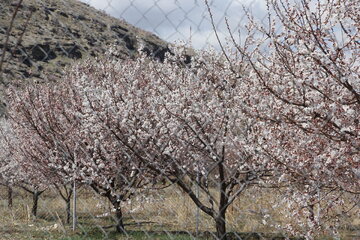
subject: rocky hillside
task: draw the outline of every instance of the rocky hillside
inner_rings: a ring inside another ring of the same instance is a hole
[[[145,51],[157,58],[162,59],[166,51],[168,51],[167,44],[155,35],[137,28],[121,20],[111,17],[103,12],[95,9],[84,3],[74,0],[24,0],[19,9],[10,37],[3,69],[3,78],[6,83],[15,80],[27,80],[39,82],[60,79],[64,69],[74,61],[90,56],[98,56],[104,53],[109,46],[116,45],[120,52],[120,57],[132,57],[136,55],[139,44],[145,45]],[[5,36],[10,23],[11,17],[17,4],[18,0],[0,0],[0,56],[3,52]]]

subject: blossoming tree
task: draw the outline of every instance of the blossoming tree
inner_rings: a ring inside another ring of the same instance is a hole
[[[295,204],[290,207],[299,210],[293,214],[302,214],[308,216],[309,222],[298,223],[306,228],[305,235],[310,238],[311,233],[317,232],[325,226],[322,222],[329,221],[328,216],[347,204],[343,204],[343,194],[353,201],[348,209],[358,209],[360,186],[360,125],[359,121],[360,107],[360,37],[359,12],[360,6],[357,1],[318,1],[306,0],[284,1],[267,0],[268,12],[266,24],[256,20],[248,11],[247,40],[241,43],[235,40],[234,36],[230,33],[233,45],[251,68],[242,81],[243,87],[247,92],[244,96],[244,107],[249,116],[260,119],[252,128],[257,134],[263,152],[283,166],[283,176],[279,180],[289,182],[289,199]],[[343,212],[347,212],[346,207]]]
[[[1,144],[0,153],[0,167],[1,165],[0,175],[2,183],[11,188],[8,196],[9,205],[12,206],[12,187],[19,187],[32,194],[33,202],[31,213],[33,217],[37,217],[38,203],[40,195],[47,189],[47,185],[45,184],[45,175],[43,175],[42,169],[32,163],[30,155],[26,155],[30,158],[25,158],[25,150],[21,148],[25,145],[21,145],[22,141],[16,137],[9,120],[2,118],[0,122],[1,123],[0,128],[1,128],[0,135],[0,146]],[[22,149],[18,151],[14,149]],[[21,150],[21,154],[19,154]]]
[[[64,81],[75,97],[81,96],[81,102],[75,105],[86,132],[102,132],[96,139],[102,139],[112,136],[109,145],[131,154],[131,161],[136,162],[156,178],[164,178],[180,187],[202,211],[215,220],[218,239],[226,239],[226,210],[243,191],[254,185],[271,177],[276,164],[256,150],[252,143],[250,128],[255,120],[244,116],[241,105],[243,100],[239,94],[241,90],[237,75],[230,70],[222,55],[212,51],[199,52],[189,65],[185,65],[183,48],[174,48],[174,56],[168,56],[163,64],[141,55],[137,60],[114,60],[108,55],[96,61],[88,61],[73,68]],[[201,190],[201,194],[197,195],[193,186],[198,186]],[[242,59],[237,59],[240,67]]]
[[[59,190],[67,205],[67,220],[70,220],[70,206],[71,188],[68,184],[75,181],[81,184],[87,184],[97,193],[109,199],[116,211],[116,229],[120,232],[124,231],[123,217],[120,204],[134,194],[136,189],[147,182],[139,175],[141,167],[132,162],[132,155],[117,146],[109,135],[104,135],[102,129],[92,122],[82,121],[83,115],[88,114],[79,109],[85,100],[84,96],[76,95],[68,85],[68,81],[61,84],[49,85],[28,86],[21,90],[9,89],[8,94],[12,129],[22,144],[13,144],[12,148],[19,158],[25,159],[19,163],[31,163],[32,167],[28,167],[29,171],[40,171],[46,178],[47,183],[51,183]]]

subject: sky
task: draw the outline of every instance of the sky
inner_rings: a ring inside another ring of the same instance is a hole
[[[140,28],[154,33],[163,39],[169,42],[181,41],[190,42],[194,48],[200,49],[205,47],[210,44],[218,49],[218,45],[204,0],[80,0],[100,10],[104,10],[108,14],[117,18],[123,19],[129,23]],[[246,19],[242,13],[243,6],[250,9],[255,16],[261,19],[265,16],[266,6],[263,0],[208,0],[219,36],[223,40],[229,35],[225,23],[225,16],[229,19],[230,26],[235,35],[239,35],[238,30],[242,28]]]

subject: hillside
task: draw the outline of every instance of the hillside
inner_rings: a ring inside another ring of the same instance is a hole
[[[74,0],[25,0],[19,10],[12,30],[3,71],[3,78],[6,83],[16,80],[28,80],[37,82],[58,80],[61,76],[64,68],[76,60],[82,59],[88,56],[98,56],[104,53],[109,46],[116,45],[120,53],[120,57],[131,57],[136,55],[140,40],[145,47],[145,51],[157,58],[162,59],[166,51],[168,51],[167,44],[155,35],[137,28],[123,21],[112,17],[84,3]],[[6,0],[0,0],[0,54],[3,50],[5,35],[15,8],[18,1]]]

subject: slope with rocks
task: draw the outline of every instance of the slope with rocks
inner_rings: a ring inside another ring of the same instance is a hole
[[[140,43],[144,46],[144,51],[158,59],[163,60],[165,52],[169,51],[166,43],[153,34],[137,28],[121,20],[111,17],[103,12],[95,9],[87,4],[74,0],[25,0],[20,7],[12,29],[4,63],[2,79],[6,83],[16,80],[28,80],[37,82],[58,80],[61,76],[65,67],[70,65],[74,61],[90,56],[101,56],[110,46],[114,45],[120,53],[120,57],[135,57]],[[0,0],[0,57],[4,49],[5,38],[11,18],[18,1],[6,0]]]

